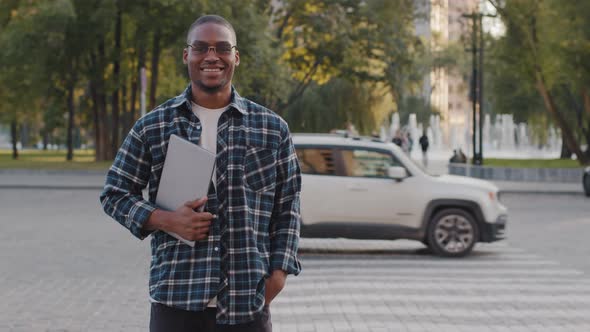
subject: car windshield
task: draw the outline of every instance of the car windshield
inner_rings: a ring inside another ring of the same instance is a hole
[[[441,175],[438,174],[434,174],[432,173],[423,166],[424,165],[416,160],[415,160],[410,157],[408,157],[407,160],[409,160],[411,162],[418,168],[423,172],[428,175],[437,177]]]
[[[389,143],[390,145],[395,151],[396,158],[400,159],[400,161],[408,166],[407,163],[410,163],[417,168],[422,172],[428,175],[433,176],[438,176],[437,174],[433,174],[425,168],[422,164],[417,161],[413,159],[404,152],[402,150],[391,143]]]

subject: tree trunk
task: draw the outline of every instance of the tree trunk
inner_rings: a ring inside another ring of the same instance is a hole
[[[129,121],[129,116],[127,108],[127,85],[128,84],[124,83],[121,86],[121,102],[120,104],[122,117],[121,118],[121,132],[123,138],[127,132],[128,129],[127,129]]]
[[[150,93],[150,97],[149,110],[154,109],[156,105],[157,88],[158,76],[158,70],[159,60],[161,49],[160,41],[161,37],[161,33],[160,28],[157,28],[154,34],[153,41],[153,46],[151,62],[151,74]]]
[[[572,152],[568,147],[566,143],[566,141],[564,133],[562,131],[562,143],[560,155],[560,159],[571,159],[573,153]]]
[[[279,103],[279,107],[276,111],[280,114],[284,112],[287,108],[303,95],[305,91],[309,86],[311,84],[313,75],[315,74],[321,63],[321,60],[316,60],[313,65],[310,69],[306,74],[306,75],[303,79],[289,96],[286,102],[282,103]]]
[[[584,164],[588,162],[588,158],[582,152],[578,143],[574,137],[571,128],[558,110],[552,96],[546,86],[544,78],[539,68],[536,68],[537,89],[538,89],[543,98],[545,106],[550,115],[552,116],[562,132],[564,142],[567,147],[577,158],[580,163]]]
[[[100,125],[101,129],[99,133],[100,137],[99,141],[101,146],[101,154],[99,160],[105,161],[106,160],[110,160],[109,137],[107,134],[109,130],[107,112],[107,105],[104,80],[105,62],[105,45],[104,40],[101,40],[98,45],[97,65],[96,80],[96,86],[98,110]]]
[[[582,93],[583,97],[584,105],[585,112],[587,113],[588,117],[590,117],[590,93],[589,95],[588,89],[583,89]]]
[[[103,92],[104,88],[103,73],[104,75],[104,66],[102,61],[103,57],[100,56],[100,43],[99,45],[98,52],[90,54],[91,77],[89,83],[90,92],[93,103],[93,113],[95,133],[95,161],[103,161],[107,160],[106,155],[107,145],[105,144],[106,122],[106,103]]]
[[[102,153],[103,146],[101,143],[101,139],[102,125],[100,117],[99,104],[97,90],[96,86],[95,77],[90,79],[89,86],[90,93],[92,101],[92,111],[94,123],[94,129],[95,151],[95,161],[102,161],[103,151]]]
[[[11,131],[12,151],[12,159],[17,161],[18,157],[17,140],[18,140],[17,135],[18,137],[17,130],[17,123],[16,119],[11,122]]]
[[[136,112],[136,107],[137,93],[138,87],[137,76],[135,75],[134,74],[131,83],[130,110],[129,108],[128,120],[126,126],[126,132],[130,132],[129,131],[132,127],[137,117]]]
[[[66,161],[73,161],[73,138],[74,116],[74,80],[72,77],[72,82],[69,82],[67,90],[67,100],[68,116],[67,139],[67,152]]]
[[[42,136],[43,151],[47,151],[49,142],[49,132],[46,128],[45,130],[44,128]]]
[[[140,43],[138,54],[138,60],[136,66],[134,66],[134,71],[132,76],[130,88],[131,92],[129,113],[126,120],[125,128],[124,132],[128,133],[132,127],[137,117],[136,112],[136,105],[138,90],[138,83],[140,79],[140,69],[144,66],[145,62],[145,51],[142,43]]]
[[[112,132],[111,151],[111,155],[115,156],[119,147],[120,113],[120,101],[119,97],[120,77],[121,40],[122,11],[119,0],[117,0],[116,3],[117,10],[115,32],[115,43],[113,67],[113,73],[114,89],[112,93]]]
[[[147,78],[144,80],[142,80],[142,70],[145,74],[146,68],[146,55],[147,53],[145,45],[145,40],[143,35],[140,39],[139,45],[138,60],[137,69],[135,73],[136,75],[136,82],[137,86],[136,88],[136,92],[139,92],[139,101],[140,106],[138,118],[146,113],[145,97],[147,86]]]
[[[583,89],[582,92],[584,109],[587,115],[588,119],[587,123],[587,127],[583,130],[586,141],[587,147],[585,153],[589,161],[590,159],[590,94],[588,93],[588,89]]]
[[[587,90],[583,90],[582,94],[583,96],[583,107],[587,115],[587,120],[586,127],[582,126],[583,128],[584,134],[587,141],[588,146],[587,153],[590,153],[590,95],[589,95]]]

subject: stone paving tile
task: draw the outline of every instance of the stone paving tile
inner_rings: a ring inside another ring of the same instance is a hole
[[[410,241],[357,241],[337,239],[302,239],[301,244],[304,252],[301,257],[304,269],[300,276],[288,280],[286,288],[271,307],[275,332],[384,331],[590,331],[590,281],[582,272],[564,267],[542,256],[502,243],[477,246],[473,256],[460,260],[451,260],[436,258],[424,253],[424,245]],[[0,242],[0,332],[146,331],[149,318],[149,305],[147,298],[149,243],[136,241],[118,225],[99,212],[98,200],[93,192],[51,192],[51,197],[36,197],[36,209],[24,209],[14,197],[0,195],[0,208],[4,215],[19,222],[1,223]],[[54,198],[72,202],[67,206],[54,204]]]

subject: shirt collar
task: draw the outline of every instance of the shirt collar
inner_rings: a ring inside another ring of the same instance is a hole
[[[184,105],[187,110],[191,110],[192,108],[191,104],[192,96],[191,84],[189,84],[187,88],[179,95],[174,98],[172,103],[169,107],[177,108]],[[240,96],[232,84],[231,91],[231,95],[230,102],[228,107],[233,107],[241,113],[245,115],[248,113],[246,104],[245,99]]]

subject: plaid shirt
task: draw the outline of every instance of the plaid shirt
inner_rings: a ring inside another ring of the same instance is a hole
[[[162,231],[151,232],[151,260],[149,289],[151,298],[165,305],[192,311],[203,311],[213,297],[217,296],[217,322],[221,324],[237,324],[253,320],[264,304],[265,280],[273,270],[280,269],[295,275],[302,270],[297,255],[300,224],[300,169],[286,122],[273,112],[242,97],[232,88],[231,102],[227,111],[222,114],[218,126],[216,172],[216,193],[212,185],[206,210],[218,215],[211,225],[208,239],[197,242],[193,249]],[[142,240],[150,234],[142,228],[155,208],[155,201],[170,135],[175,134],[198,145],[201,134],[200,120],[191,111],[191,85],[182,94],[169,100],[138,120],[124,141],[107,176],[105,187],[100,197],[104,211]],[[142,198],[142,190],[149,185],[149,201]]]

